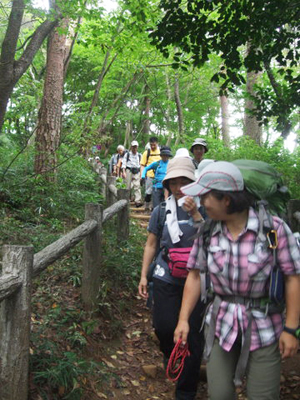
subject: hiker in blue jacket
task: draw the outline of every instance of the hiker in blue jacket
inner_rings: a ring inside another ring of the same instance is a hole
[[[172,155],[170,147],[166,146],[162,146],[160,152],[161,160],[152,163],[144,168],[142,174],[142,180],[146,179],[146,175],[149,170],[155,170],[155,177],[154,177],[152,198],[153,202],[153,209],[165,199],[165,193],[162,182],[165,176],[167,171],[167,167],[169,159]]]

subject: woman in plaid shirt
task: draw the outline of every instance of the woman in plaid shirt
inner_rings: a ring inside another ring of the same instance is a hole
[[[189,317],[201,293],[201,278],[199,273],[209,273],[214,294],[214,300],[207,313],[206,345],[208,385],[210,400],[232,400],[236,398],[235,386],[240,385],[245,372],[247,379],[247,400],[279,400],[281,360],[292,356],[298,351],[298,340],[295,334],[299,324],[300,306],[300,252],[294,236],[287,225],[279,218],[273,217],[273,229],[277,231],[278,246],[276,252],[278,264],[285,277],[286,317],[278,310],[271,313],[256,306],[260,299],[265,296],[273,261],[273,254],[265,245],[266,241],[259,236],[260,221],[256,211],[251,207],[252,199],[244,187],[242,175],[237,167],[228,162],[214,162],[205,167],[197,181],[181,189],[184,194],[201,197],[201,202],[210,218],[215,221],[206,253],[203,249],[202,236],[195,240],[188,263],[190,271],[185,286],[179,320],[174,336],[175,343],[180,338],[186,343],[189,327]]]

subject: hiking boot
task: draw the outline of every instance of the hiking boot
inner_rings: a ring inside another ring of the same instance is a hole
[[[143,206],[143,203],[138,202],[134,204],[136,205],[135,206],[138,208]]]

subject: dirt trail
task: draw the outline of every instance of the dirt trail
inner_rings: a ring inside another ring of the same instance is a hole
[[[158,347],[158,343],[152,328],[150,315],[142,300],[136,299],[135,304],[130,315],[127,315],[124,322],[125,330],[117,342],[109,343],[105,350],[105,354],[100,356],[101,360],[106,364],[113,377],[109,383],[98,394],[99,398],[126,400],[174,400],[174,384],[166,379],[163,367],[161,354]],[[281,395],[281,400],[287,400],[300,399],[300,352],[296,357],[283,363]],[[207,400],[207,389],[205,379],[205,375],[202,372],[196,400]],[[238,391],[238,400],[246,400],[245,392],[244,388]]]

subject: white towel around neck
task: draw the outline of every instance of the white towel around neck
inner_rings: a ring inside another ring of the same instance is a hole
[[[175,197],[172,195],[166,199],[166,221],[169,234],[173,244],[180,242],[180,238],[183,234],[183,233],[180,228],[179,225],[177,217],[177,210]],[[198,208],[200,207],[200,201],[199,197],[195,197],[193,198]],[[182,201],[178,201],[178,205],[182,207],[184,200],[187,196],[185,196],[180,200]]]
[[[168,230],[172,243],[177,243],[180,241],[180,237],[183,233],[180,228],[179,225],[177,217],[177,210],[175,197],[172,195],[166,199],[166,221]]]

